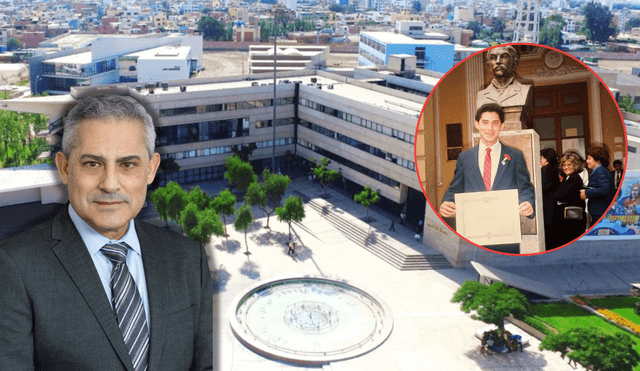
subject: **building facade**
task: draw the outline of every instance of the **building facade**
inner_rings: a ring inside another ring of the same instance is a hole
[[[418,69],[424,69],[438,72],[445,73],[453,66],[454,49],[454,45],[440,40],[416,40],[410,37],[404,35],[385,32],[360,32],[360,38],[358,63],[363,66],[384,65],[388,64],[390,55],[397,54],[404,54],[415,55],[417,60],[416,63]]]

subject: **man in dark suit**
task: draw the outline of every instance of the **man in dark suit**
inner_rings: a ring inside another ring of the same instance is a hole
[[[199,244],[180,235],[133,219],[145,203],[147,185],[153,181],[161,158],[154,151],[155,134],[151,118],[140,104],[128,97],[105,96],[84,98],[66,116],[62,152],[56,155],[55,161],[63,183],[67,185],[70,203],[53,218],[30,231],[0,243],[0,370],[167,370],[213,370],[212,310],[212,282],[206,256]]]
[[[518,189],[519,211],[521,215],[532,218],[534,214],[535,194],[522,152],[502,144],[499,140],[499,136],[504,124],[504,111],[501,106],[494,103],[482,105],[477,111],[474,124],[481,137],[479,145],[461,153],[458,158],[453,180],[444,195],[440,210],[440,214],[444,217],[454,217],[456,212],[455,194],[459,193],[514,189]]]
[[[622,180],[623,170],[622,161],[620,160],[615,160],[613,163],[614,168],[615,169],[611,171],[612,177],[613,175],[615,190],[617,191],[619,187]]]

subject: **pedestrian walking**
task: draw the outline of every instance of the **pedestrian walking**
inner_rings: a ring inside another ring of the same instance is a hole
[[[295,255],[295,244],[294,242],[290,242],[288,246],[289,248],[288,255]]]
[[[407,215],[403,212],[401,212],[400,216],[401,220],[401,224],[404,225],[405,220],[406,216]]]
[[[389,229],[389,231],[395,231],[395,222],[394,218],[391,218],[391,225]]]

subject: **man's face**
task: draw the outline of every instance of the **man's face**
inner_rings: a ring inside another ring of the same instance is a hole
[[[640,193],[640,188],[635,187],[633,188],[632,189],[631,194],[632,198],[637,198]]]
[[[615,171],[622,171],[622,165],[620,164],[614,164],[614,167]]]
[[[119,239],[126,233],[129,221],[139,213],[145,201],[147,185],[153,181],[160,159],[156,152],[150,160],[145,146],[143,125],[137,121],[106,122],[102,120],[86,120],[79,124],[76,130],[77,136],[76,147],[71,150],[68,159],[61,153],[56,154],[56,164],[62,180],[68,187],[70,203],[79,216],[99,233],[113,240]]]
[[[503,47],[499,47],[490,50],[488,56],[487,65],[493,73],[495,77],[500,78],[508,78],[512,76],[517,65],[517,60],[512,57],[507,48]]]
[[[475,126],[479,132],[482,142],[487,146],[491,146],[496,143],[499,137],[500,132],[503,128],[503,124],[500,120],[499,114],[495,112],[484,112],[481,116],[480,121],[475,121]]]

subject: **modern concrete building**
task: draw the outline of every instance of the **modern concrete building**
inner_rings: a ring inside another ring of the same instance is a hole
[[[378,190],[384,198],[383,206],[398,216],[405,207],[408,219],[419,220],[425,212],[425,201],[416,175],[414,159],[414,132],[424,101],[424,97],[318,70],[305,71],[279,73],[276,100],[276,136],[274,141],[273,103],[274,88],[271,74],[180,81],[163,87],[137,89],[136,84],[109,85],[102,87],[73,87],[70,95],[5,101],[4,109],[49,114],[51,123],[50,140],[58,151],[62,132],[61,119],[77,100],[87,95],[110,92],[129,95],[141,102],[153,116],[157,131],[156,150],[163,160],[173,158],[180,167],[179,172],[158,175],[157,185],[161,186],[170,181],[185,183],[222,178],[226,159],[235,147],[255,145],[251,160],[257,173],[270,166],[275,145],[276,171],[287,167],[283,156],[288,152],[302,160],[326,157],[332,161],[330,167],[341,171],[345,180],[340,185],[350,190],[358,190],[367,185]]]
[[[416,40],[405,35],[389,33],[390,32],[360,32],[359,54],[358,61],[360,65],[368,66],[377,65],[385,65],[389,63],[389,56],[393,54],[404,54],[415,55],[417,59],[416,64],[418,69],[423,69],[446,73],[453,65],[454,45],[440,40]]]
[[[305,69],[311,69],[324,66],[329,54],[329,46],[306,46],[297,45],[293,46],[283,45],[277,45],[276,67],[277,71],[299,71]],[[250,73],[273,72],[274,66],[274,52],[273,45],[251,45],[249,51],[249,57]]]
[[[29,60],[31,91],[37,94],[44,92],[51,94],[68,94],[71,87],[108,84],[120,82],[120,60],[126,61],[127,68],[141,56],[151,70],[145,75],[143,70],[143,81],[165,81],[173,79],[184,79],[192,72],[202,69],[202,36],[173,34],[114,35],[75,34],[67,34],[40,44],[40,48],[51,48],[58,51],[34,57]],[[160,49],[153,51],[149,54],[131,55],[163,46],[183,47],[175,56],[176,49],[161,49],[166,52],[172,50],[172,55],[159,55]],[[129,73],[123,75],[126,82],[136,79],[138,74]],[[181,60],[180,74],[175,68],[176,58]],[[168,62],[171,66],[167,67]]]

